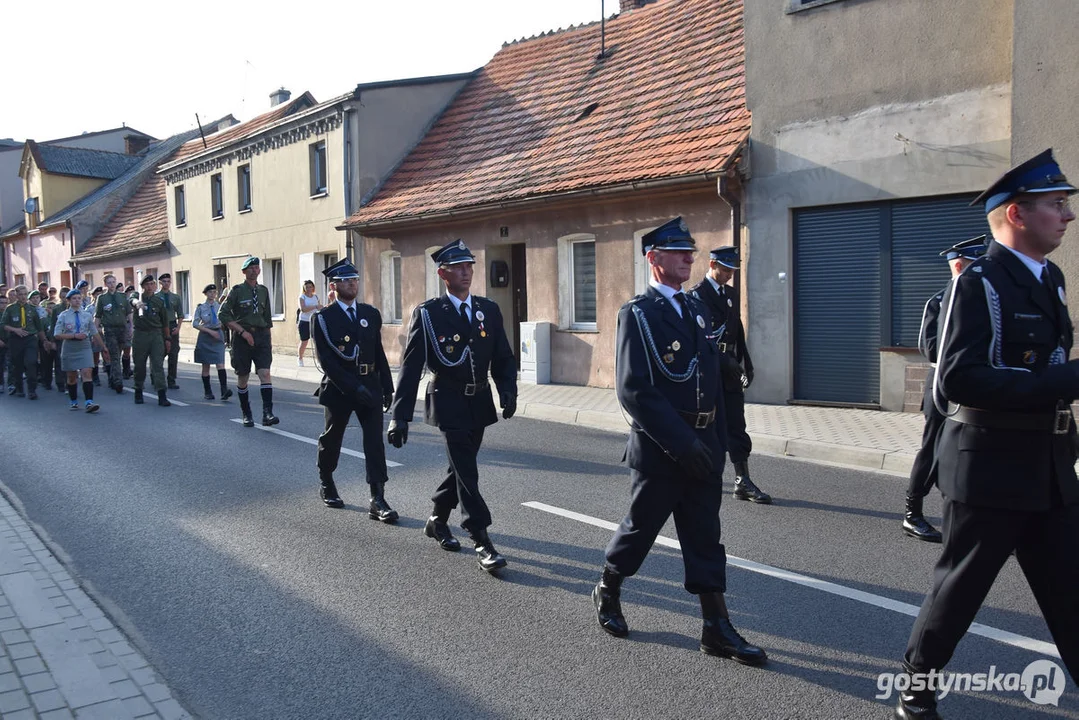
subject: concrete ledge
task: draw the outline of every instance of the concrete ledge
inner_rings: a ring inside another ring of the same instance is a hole
[[[629,425],[621,413],[613,413],[598,411],[586,410],[582,410],[577,413],[576,424],[592,428],[623,433],[628,433],[629,429]]]
[[[815,441],[792,439],[787,442],[786,452],[787,456],[810,460],[869,468],[880,471],[883,467],[885,452],[881,450],[837,445]]]
[[[752,446],[753,452],[757,453],[780,456],[786,456],[788,439],[780,436],[761,434],[751,434]]]
[[[891,452],[885,455],[882,467],[883,471],[893,472],[899,474],[909,475],[911,471],[915,457],[913,454],[898,452]]]
[[[540,403],[527,403],[519,408],[519,414],[523,416],[535,419],[557,422],[568,424],[576,424],[578,411],[576,409]]]

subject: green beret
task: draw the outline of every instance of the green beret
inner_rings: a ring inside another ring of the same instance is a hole
[[[244,261],[241,268],[242,270],[246,270],[249,266],[254,265],[260,265],[260,258],[253,256],[251,256]]]

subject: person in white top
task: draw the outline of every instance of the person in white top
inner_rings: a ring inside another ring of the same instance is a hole
[[[313,314],[324,307],[315,293],[315,283],[311,280],[304,281],[303,292],[298,299],[298,325],[300,340],[298,351],[298,367],[304,367],[304,356],[310,337],[310,322]]]

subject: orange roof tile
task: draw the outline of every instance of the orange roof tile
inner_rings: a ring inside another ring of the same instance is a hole
[[[606,22],[607,57],[599,61],[600,23],[548,34],[504,46],[452,103],[375,196],[347,220],[350,226],[386,222],[432,213],[650,179],[671,178],[721,170],[749,135],[750,117],[744,98],[745,75],[742,0],[662,0]]]
[[[168,243],[168,224],[166,200],[166,181],[161,175],[152,174],[111,219],[105,225],[75,256],[78,261],[87,261],[119,254],[131,254],[153,250]]]

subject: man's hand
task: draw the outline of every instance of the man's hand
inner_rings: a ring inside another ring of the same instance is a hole
[[[711,451],[700,439],[695,439],[694,443],[686,454],[679,460],[679,464],[684,468],[691,478],[700,481],[705,481],[710,477],[714,469],[714,464]]]
[[[85,340],[87,336],[85,333],[79,332],[73,334],[73,339],[81,341],[81,340]]]
[[[253,347],[255,343],[254,342],[253,334],[245,330],[241,330],[241,337],[246,340],[251,347]]]
[[[403,422],[399,424],[394,420],[391,420],[387,433],[387,441],[395,448],[400,448],[407,443],[408,431],[408,422]]]
[[[506,392],[502,392],[499,394],[500,400],[500,406],[503,410],[503,418],[508,420],[515,414],[517,407],[517,400],[516,395]]]
[[[179,332],[179,327],[177,326],[171,330],[171,334],[175,336],[177,336]]]
[[[360,384],[354,391],[354,397],[357,403],[366,408],[373,408],[377,405],[375,398],[368,388]]]
[[[392,404],[393,400],[393,393],[387,393],[383,395],[383,411],[385,412],[389,410]]]

